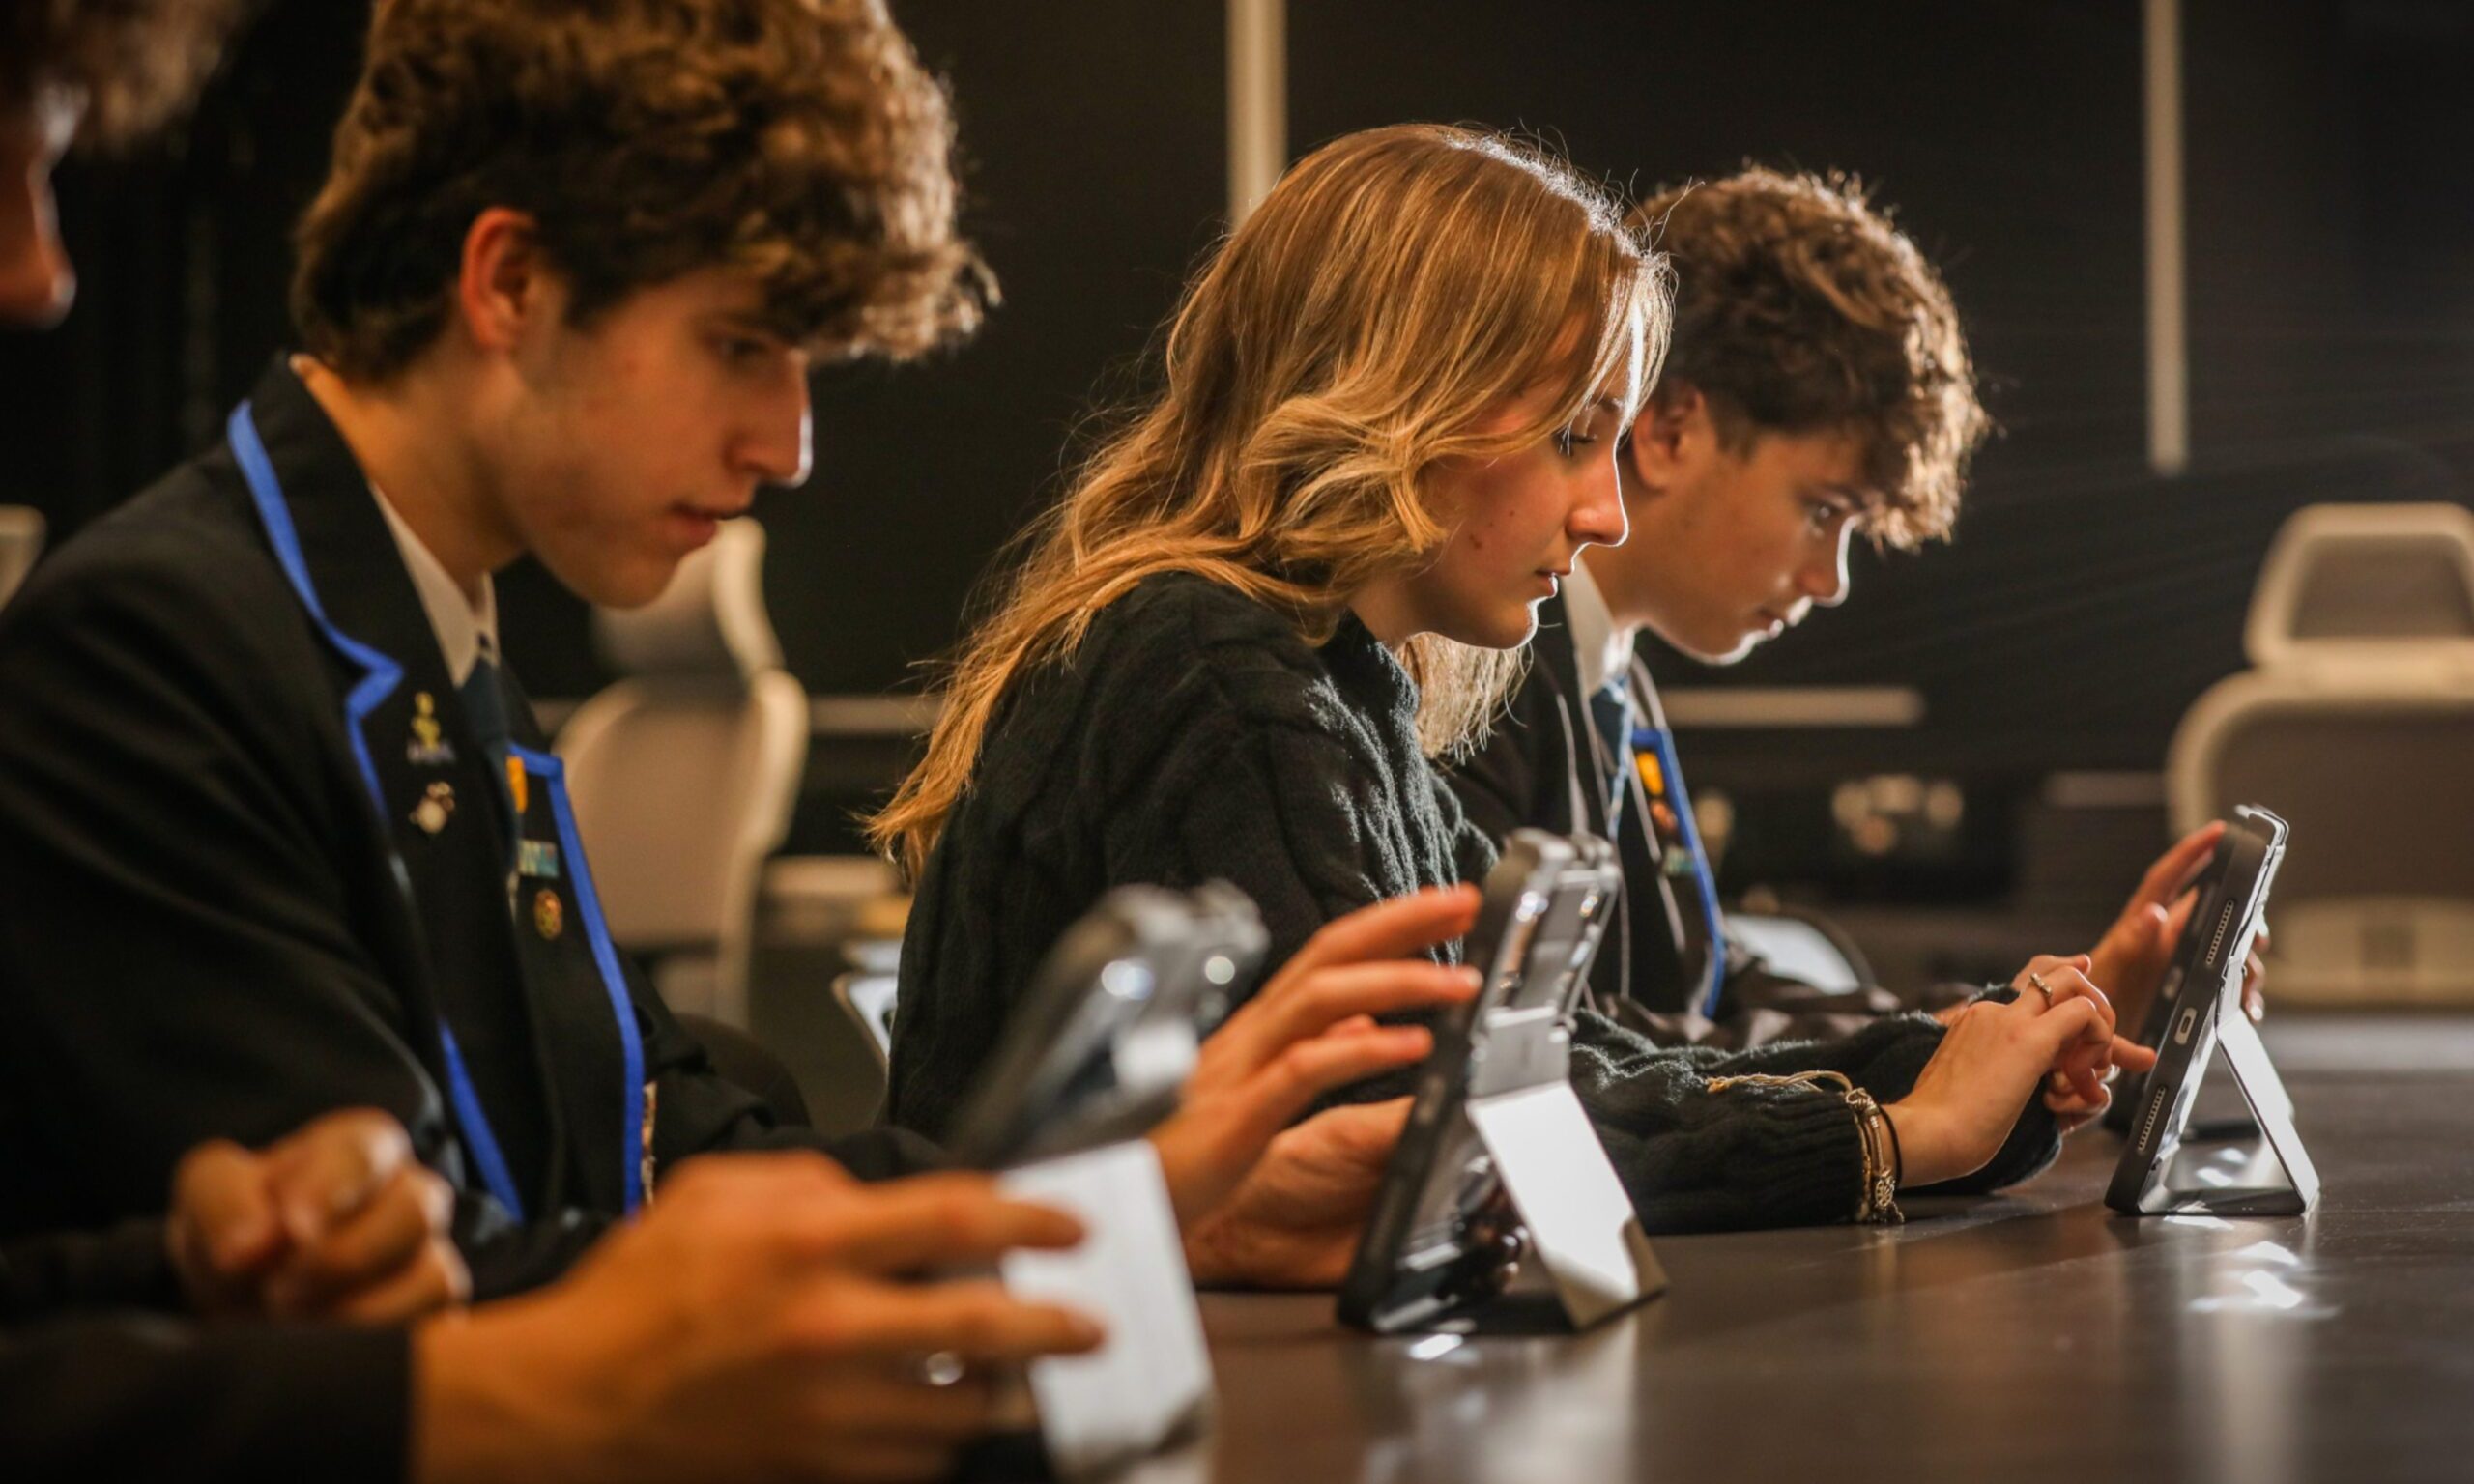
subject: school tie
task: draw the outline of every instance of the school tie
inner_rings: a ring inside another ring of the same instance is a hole
[[[1600,766],[1600,796],[1606,800],[1606,835],[1612,840],[1619,829],[1625,791],[1622,783],[1631,760],[1631,704],[1625,680],[1619,676],[1592,693],[1588,701],[1592,725],[1601,745],[1596,750]]]
[[[507,779],[507,767],[512,746],[512,737],[496,658],[485,645],[459,690],[460,700],[475,738],[481,746],[490,762],[492,777],[503,807],[507,840],[520,839],[522,828]]]

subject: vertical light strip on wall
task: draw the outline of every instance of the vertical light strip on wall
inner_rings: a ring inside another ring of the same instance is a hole
[[[1284,0],[1227,0],[1227,100],[1229,219],[1233,229],[1274,185],[1287,162]]]
[[[2184,471],[2190,459],[2190,418],[2180,20],[2180,0],[2144,0],[2144,122],[2146,257],[2146,354],[2148,380],[2148,446],[2150,466],[2161,474]]]

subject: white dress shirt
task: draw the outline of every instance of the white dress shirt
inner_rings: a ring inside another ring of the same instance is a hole
[[[1569,634],[1575,650],[1582,696],[1587,697],[1613,680],[1627,678],[1638,627],[1619,628],[1585,561],[1576,559],[1570,574],[1562,581],[1561,588]]]

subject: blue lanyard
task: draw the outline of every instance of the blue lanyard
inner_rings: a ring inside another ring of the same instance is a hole
[[[1665,802],[1674,817],[1677,836],[1688,861],[1695,893],[1707,933],[1708,957],[1696,1007],[1703,1015],[1715,1017],[1723,990],[1727,961],[1726,938],[1714,877],[1707,858],[1682,776],[1671,732],[1659,728],[1636,728],[1631,734],[1636,757],[1645,755],[1654,760],[1659,775],[1656,780],[1643,779],[1651,799]],[[1636,827],[1652,830],[1650,839],[1656,841],[1654,822],[1644,819]]]
[[[554,756],[512,744],[509,753],[532,775],[542,780],[552,811],[559,846],[620,1039],[622,1055],[621,1166],[622,1210],[631,1215],[643,1205],[651,1156],[642,1039],[624,974],[603,915],[565,785],[562,761]],[[641,1155],[633,1140],[644,1139]]]
[[[244,402],[227,420],[227,438],[281,569],[326,640],[366,672],[346,695],[346,728],[360,769],[384,831],[389,814],[367,743],[362,723],[398,686],[404,673],[397,661],[340,631],[327,615],[311,581],[281,486],[256,428],[249,403]],[[588,873],[562,786],[553,796],[562,853],[570,863],[574,889],[593,946],[596,963],[617,1017],[625,1064],[625,1116],[621,1146],[631,1145],[642,1126],[644,1100],[643,1049],[632,1008]],[[519,1223],[525,1219],[523,1202],[452,1032],[442,1017],[438,1025],[450,1101],[459,1129],[486,1189]],[[622,1147],[624,1210],[632,1213],[643,1202],[641,1167],[633,1147]],[[529,767],[557,781],[561,772],[556,759],[519,750]],[[394,871],[409,899],[409,876],[400,857],[392,857]]]

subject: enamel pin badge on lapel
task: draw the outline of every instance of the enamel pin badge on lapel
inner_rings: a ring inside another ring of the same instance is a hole
[[[563,932],[563,906],[556,891],[545,888],[536,893],[533,901],[533,924],[539,936],[545,940],[556,941]]]
[[[558,880],[561,875],[559,846],[554,842],[525,839],[518,843],[518,873],[523,876],[546,880]]]
[[[456,755],[451,744],[444,739],[442,727],[437,717],[434,698],[427,692],[417,692],[414,698],[415,712],[411,722],[411,737],[407,744],[406,755],[409,762],[417,766],[436,766],[453,762]]]
[[[436,836],[444,829],[454,812],[455,802],[452,786],[443,781],[429,785],[411,813],[411,821],[427,835]]]

